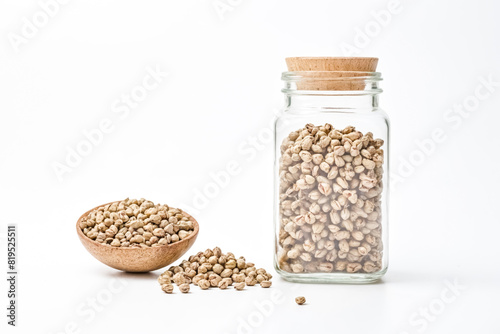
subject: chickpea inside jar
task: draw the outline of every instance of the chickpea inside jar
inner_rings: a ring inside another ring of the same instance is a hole
[[[275,169],[275,268],[282,277],[290,281],[334,283],[368,283],[378,280],[387,270],[388,150],[389,124],[387,115],[378,106],[381,74],[375,71],[378,58],[287,58],[289,72],[283,73],[286,107],[276,120]]]

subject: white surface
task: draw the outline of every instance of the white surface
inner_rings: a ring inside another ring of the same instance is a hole
[[[201,233],[191,253],[218,245],[272,271],[272,144],[257,140],[260,150],[242,152],[258,134],[265,136],[274,111],[282,106],[280,75],[286,56],[317,55],[342,55],[340,44],[354,44],[356,32],[375,22],[371,12],[387,8],[387,1],[233,1],[234,9],[219,19],[211,1],[70,1],[16,53],[7,39],[9,33],[20,33],[24,17],[30,17],[40,9],[36,1],[4,0],[0,6],[0,83],[1,87],[0,160],[2,255],[5,251],[6,223],[19,223],[19,326],[7,333],[63,333],[76,322],[80,333],[184,332],[233,333],[335,332],[340,333],[499,333],[498,320],[500,291],[498,193],[498,137],[500,86],[463,120],[444,118],[448,109],[469,99],[481,83],[479,78],[491,76],[500,82],[498,4],[488,1],[402,1],[402,9],[357,55],[380,57],[379,68],[385,78],[381,103],[392,119],[392,172],[419,147],[415,142],[429,138],[434,129],[441,128],[447,137],[391,194],[390,270],[381,283],[367,286],[289,284],[275,277],[272,289],[251,288],[244,291],[201,291],[195,286],[189,295],[164,295],[155,280],[158,272],[147,275],[128,275],[109,269],[92,258],[78,241],[73,225],[80,214],[95,205],[126,197],[142,197],[190,210],[195,193],[211,181],[209,174],[224,170],[228,162],[236,159],[241,169],[203,210],[191,210],[201,224]],[[59,182],[51,165],[65,158],[67,146],[73,148],[84,139],[81,131],[93,129],[106,117],[116,126],[83,161]],[[111,110],[115,101],[141,83],[148,67],[158,66],[170,74],[124,120]],[[127,286],[112,294],[108,304],[89,321],[87,299],[110,296],[106,287],[123,279]],[[441,294],[454,279],[466,287],[456,298],[444,291],[447,303],[440,301]],[[263,313],[254,303],[267,303],[275,293],[285,296]],[[417,313],[429,306],[440,314],[426,320]],[[6,304],[6,281],[1,279],[2,306]],[[293,298],[306,295],[307,305],[298,307]],[[7,328],[4,313],[1,328]]]

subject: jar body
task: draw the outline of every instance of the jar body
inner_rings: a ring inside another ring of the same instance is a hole
[[[385,112],[378,108],[378,94],[335,95],[316,95],[287,95],[287,105],[275,122],[275,253],[274,262],[276,271],[286,280],[301,282],[340,283],[367,283],[375,281],[384,275],[388,266],[388,170],[389,123]]]

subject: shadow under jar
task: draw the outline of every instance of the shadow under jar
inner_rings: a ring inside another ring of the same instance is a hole
[[[387,272],[388,228],[388,153],[389,123],[387,115],[378,108],[380,73],[374,72],[377,58],[324,58],[329,69],[332,62],[336,64],[335,68],[348,68],[350,71],[300,71],[284,72],[282,78],[285,84],[286,107],[275,122],[275,269],[286,280],[300,282],[335,283],[369,283],[377,280]],[[367,68],[356,64],[361,59],[362,64],[371,59],[370,71],[352,71],[353,67]]]

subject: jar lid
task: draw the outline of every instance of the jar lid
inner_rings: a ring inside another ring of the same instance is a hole
[[[376,69],[378,62],[378,58],[372,57],[290,57],[286,59],[288,71],[293,72],[294,75],[299,76],[304,79],[297,83],[297,89],[302,90],[341,90],[345,91],[352,90],[365,90],[364,78],[368,77],[376,74]]]

